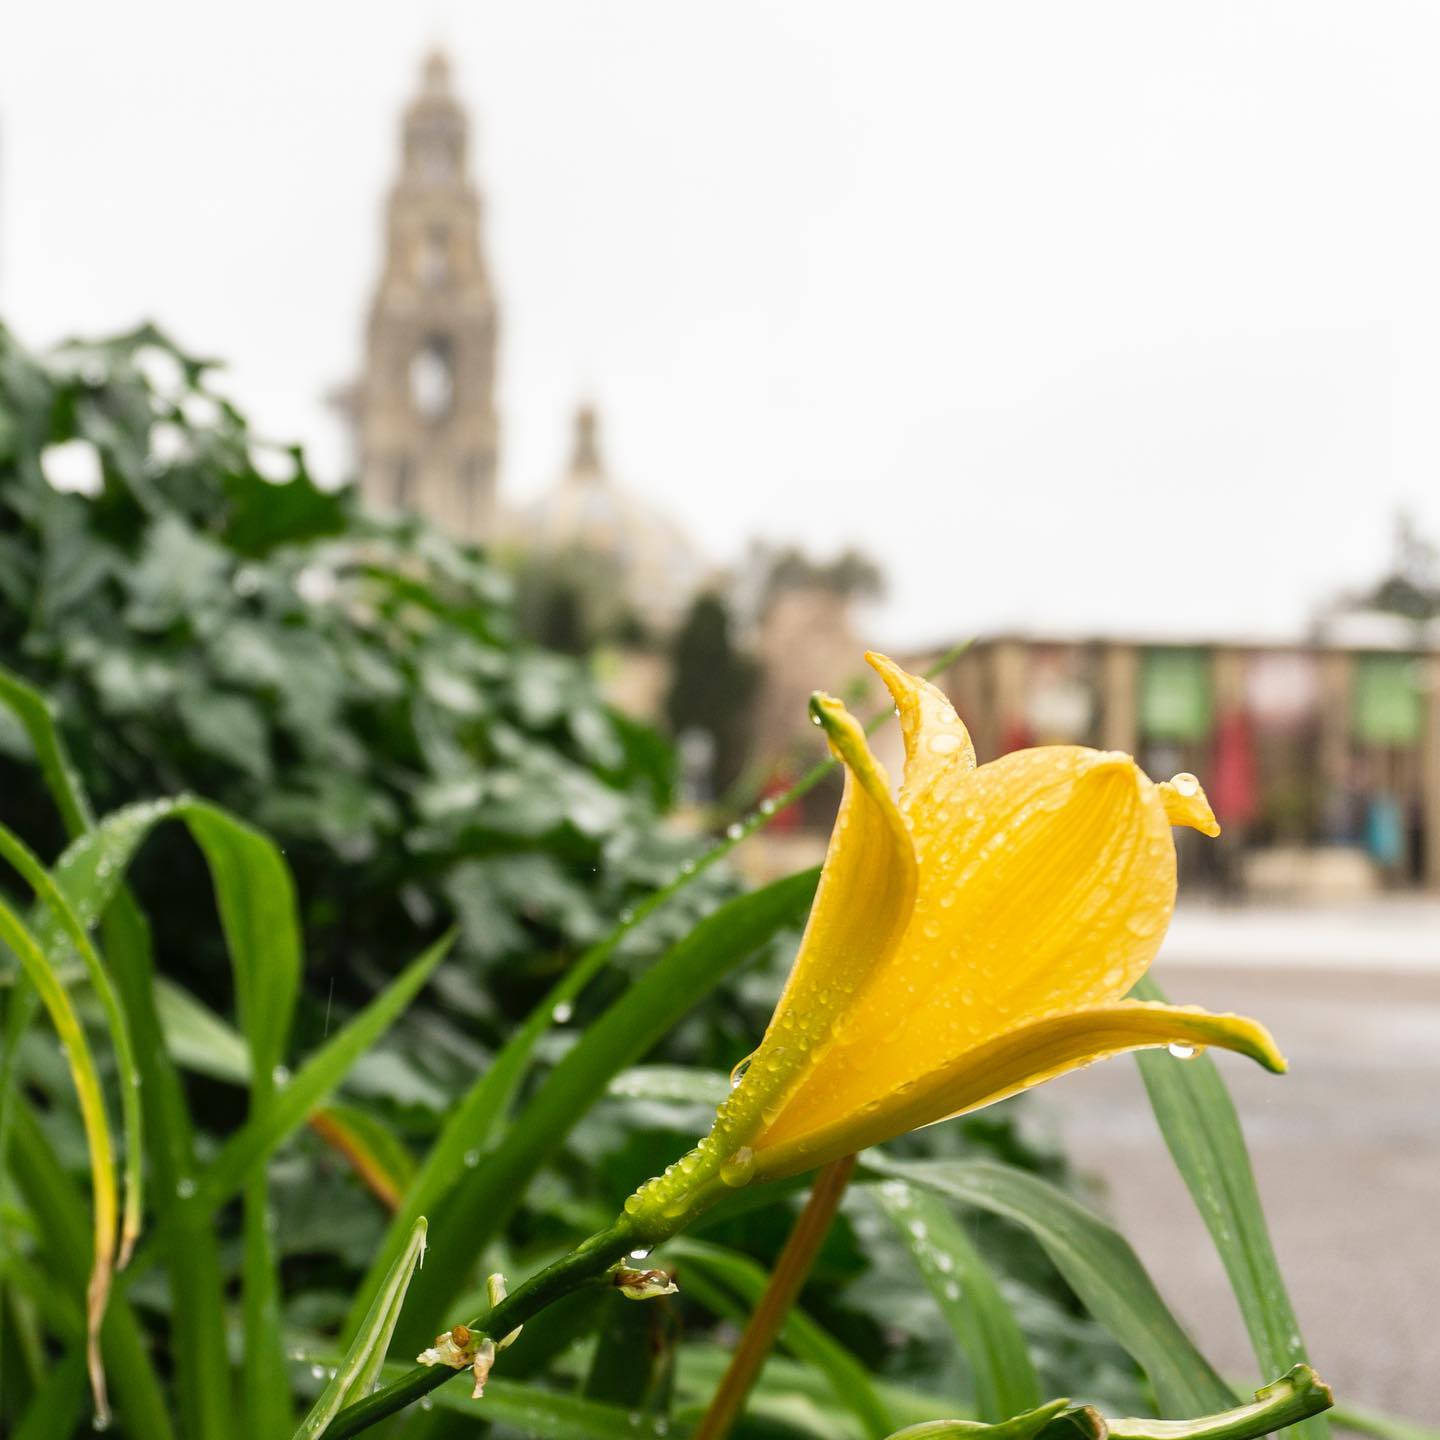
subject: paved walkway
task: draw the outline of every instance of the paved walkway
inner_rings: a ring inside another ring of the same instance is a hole
[[[1330,911],[1188,909],[1180,915],[1154,972],[1173,1000],[1250,1014],[1267,1022],[1291,1062],[1290,1075],[1273,1077],[1235,1056],[1217,1056],[1242,1116],[1276,1246],[1314,1363],[1340,1396],[1434,1424],[1440,1419],[1440,1079],[1440,903],[1410,899]],[[1141,1255],[1163,1293],[1215,1364],[1227,1372],[1249,1376],[1254,1368],[1245,1333],[1207,1234],[1159,1138],[1134,1064],[1118,1059],[1049,1086],[1036,1097],[1035,1113],[1058,1127],[1078,1164],[1102,1177],[1110,1212]]]

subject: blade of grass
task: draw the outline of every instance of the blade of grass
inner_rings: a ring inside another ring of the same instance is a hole
[[[44,781],[58,809],[65,832],[72,838],[85,832],[92,824],[92,813],[74,767],[54,719],[53,708],[47,698],[4,667],[0,665],[0,702],[16,716],[27,736]],[[5,1050],[0,1056],[0,1174],[5,1170],[16,1097],[15,1093],[16,1063],[20,1041],[41,1009],[40,999],[22,971],[5,1011]],[[8,1242],[0,1225],[0,1248]],[[0,1308],[0,1325],[4,1324],[4,1311]]]
[[[970,1366],[974,1378],[976,1407],[979,1419],[993,1423],[1035,1408],[1040,1402],[1039,1384],[1024,1336],[1012,1310],[966,1230],[938,1196],[907,1185],[897,1189],[880,1186],[879,1203],[907,1248]]]
[[[397,1209],[415,1174],[415,1161],[402,1140],[380,1119],[357,1106],[332,1104],[317,1109],[309,1115],[308,1123],[316,1134],[345,1158],[362,1181],[389,1211]]]
[[[835,1404],[831,1379],[812,1365],[783,1354],[771,1355],[752,1395],[750,1412],[758,1417],[772,1413],[771,1407],[799,1398],[831,1419],[829,1434],[847,1434],[851,1416]],[[684,1404],[676,1409],[685,1415],[701,1410],[728,1367],[729,1351],[719,1346],[691,1340],[677,1355],[677,1389],[684,1397]],[[915,1424],[933,1416],[937,1402],[934,1395],[871,1376],[871,1382],[894,1423]],[[734,1307],[736,1303],[727,1297],[727,1303]]]
[[[729,974],[758,954],[782,927],[798,922],[809,906],[819,874],[811,870],[733,899],[704,919],[635,982],[594,1022],[550,1073],[501,1140],[477,1166],[460,1168],[459,1178],[432,1222],[432,1243],[445,1260],[417,1276],[401,1331],[407,1340],[421,1341],[464,1287],[467,1267],[513,1211],[531,1178],[561,1150],[571,1129],[601,1096],[613,1075],[641,1058]]]
[[[263,835],[208,803],[186,797],[173,801],[145,802],[113,813],[68,848],[57,869],[87,924],[103,913],[118,890],[130,861],[156,825],[168,819],[183,819],[206,858],[234,976],[237,1009],[250,1049],[250,1112],[253,1119],[267,1110],[287,1038],[299,982],[300,946],[293,883],[277,848]],[[268,1224],[268,1187],[263,1172],[246,1180],[244,1202],[242,1289],[244,1392],[251,1430],[257,1433],[290,1424],[291,1408],[280,1339],[278,1283]]]
[[[682,1236],[665,1243],[666,1258],[682,1261],[681,1282],[684,1292],[715,1313],[743,1325],[765,1293],[769,1279],[766,1269],[750,1258],[720,1246]],[[828,1377],[835,1399],[856,1417],[866,1435],[878,1437],[888,1433],[894,1420],[872,1384],[868,1367],[798,1307],[790,1310],[779,1332],[782,1345],[794,1356],[816,1367]]]
[[[355,1341],[349,1348],[326,1387],[295,1433],[294,1440],[319,1440],[335,1416],[343,1406],[366,1395],[380,1372],[411,1279],[424,1254],[426,1239],[426,1222],[422,1216],[413,1226],[407,1248],[392,1268]]]
[[[75,1184],[60,1166],[28,1104],[16,1109],[9,1173],[26,1203],[40,1233],[46,1257],[60,1283],[78,1292],[85,1286],[89,1257],[87,1206]],[[145,1338],[128,1305],[118,1298],[105,1317],[101,1338],[107,1370],[113,1384],[115,1408],[126,1434],[153,1440],[175,1440],[165,1395],[153,1367]]]
[[[237,1013],[250,1049],[250,1121],[263,1121],[271,1105],[289,1037],[301,971],[301,941],[292,877],[278,849],[268,838],[215,807],[189,799],[175,806],[207,859],[234,977]],[[243,1196],[242,1325],[244,1339],[241,1392],[245,1404],[247,1433],[278,1436],[294,1420],[282,1336],[278,1271],[271,1237],[268,1176],[260,1166],[244,1181]]]
[[[87,1337],[87,1364],[97,1423],[103,1427],[110,1420],[99,1334],[109,1295],[115,1262],[119,1206],[113,1144],[99,1079],[92,1052],[66,990],[56,977],[50,959],[33,934],[8,905],[0,900],[0,938],[16,956],[49,1015],[64,1051],[77,1095],[89,1153],[93,1203],[92,1263],[86,1287]]]
[[[183,1187],[193,1184],[193,1134],[181,1087],[163,1047],[153,999],[154,973],[145,921],[123,888],[104,913],[103,946],[129,1023],[141,1080],[145,1129],[162,1222]],[[230,1440],[233,1422],[224,1329],[224,1299],[215,1234],[210,1226],[199,1226],[184,1234],[183,1224],[174,1231],[177,1250],[168,1269],[173,1300],[172,1326],[185,1342],[175,1348],[175,1375],[186,1432],[200,1440]],[[47,698],[0,667],[0,700],[14,711],[26,731],[73,848],[94,826],[93,814]],[[0,1168],[6,1160],[13,1096],[12,1044],[0,1066]],[[7,1037],[16,1041],[40,1003],[27,984],[7,1018]],[[162,1408],[138,1434],[169,1435],[168,1422]],[[67,874],[57,866],[53,877],[74,908],[80,909],[82,897],[67,887]],[[81,914],[82,923],[92,923],[100,912]]]
[[[1129,1243],[1112,1227],[1051,1184],[1035,1176],[991,1161],[900,1162],[872,1150],[866,1155],[867,1166],[896,1184],[924,1187],[950,1199],[1003,1216],[1030,1232],[1097,1320],[1146,1370],[1164,1412],[1189,1417],[1229,1408],[1235,1395],[1190,1341],[1166,1305]]]
[[[155,1004],[155,976],[147,922],[128,891],[122,887],[103,914],[102,943],[129,1019],[141,1074],[156,1216],[151,1228],[166,1264],[172,1299],[171,1334],[179,1417],[184,1434],[200,1440],[231,1440],[237,1430],[227,1343],[225,1292],[215,1227],[184,1201],[197,1184],[194,1133],[180,1078],[167,1054]],[[126,1273],[131,1277],[143,1268],[143,1251]]]
[[[51,1368],[12,1433],[12,1440],[70,1440],[80,1423],[86,1373],[86,1360],[84,1348],[78,1345]]]
[[[620,1407],[544,1389],[492,1373],[481,1401],[471,1401],[465,1387],[445,1386],[431,1393],[434,1406],[464,1417],[477,1427],[491,1421],[523,1435],[543,1436],[545,1440],[638,1440],[683,1440],[684,1433],[669,1425],[663,1417],[646,1416]],[[400,1379],[406,1371],[400,1364],[385,1365],[383,1373],[385,1380]]]
[[[94,816],[55,720],[54,707],[44,695],[4,667],[0,665],[0,703],[7,705],[20,722],[31,744],[38,767],[56,805],[67,835],[73,839],[93,827]]]
[[[201,1178],[186,1208],[208,1216],[238,1191],[259,1164],[305,1123],[310,1113],[338,1086],[352,1067],[402,1013],[450,949],[456,935],[453,929],[422,953],[325,1045],[311,1055],[284,1087],[276,1090],[269,1104],[229,1138]]]
[[[1350,1405],[1336,1405],[1329,1413],[1335,1424],[1340,1429],[1371,1437],[1375,1440],[1440,1440],[1440,1429],[1383,1413],[1370,1408]]]
[[[996,1423],[959,1419],[932,1420],[909,1426],[890,1436],[886,1440],[979,1440],[1033,1440],[1040,1435],[1061,1437],[1065,1440],[1105,1440],[1104,1423],[1096,1413],[1087,1407],[1072,1408],[1067,1399],[1058,1399]]]
[[[1252,1402],[1195,1420],[1109,1419],[1104,1423],[1114,1440],[1250,1440],[1282,1430],[1330,1409],[1334,1402],[1330,1391],[1309,1366],[1301,1363],[1257,1391]]]
[[[1196,1056],[1182,1065],[1163,1052],[1139,1052],[1136,1057],[1149,1100],[1169,1151],[1211,1235],[1240,1308],[1261,1373],[1276,1374],[1308,1358],[1272,1243],[1239,1118],[1219,1069],[1208,1056]],[[1329,1419],[1319,1414],[1296,1428],[1305,1440],[1329,1440]],[[1131,991],[1136,998],[1164,1003],[1165,997],[1159,986],[1147,975]]]
[[[0,854],[30,886],[45,913],[36,920],[34,934],[56,968],[65,960],[68,945],[79,953],[106,1018],[120,1081],[125,1157],[124,1202],[117,1267],[124,1269],[138,1236],[143,1212],[143,1126],[139,1073],[135,1060],[128,1022],[107,971],[86,930],[66,898],[34,853],[6,827],[0,824]]]

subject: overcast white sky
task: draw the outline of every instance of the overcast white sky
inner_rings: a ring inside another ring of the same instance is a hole
[[[892,578],[874,637],[902,645],[1004,624],[1272,634],[1299,627],[1331,586],[1367,579],[1385,560],[1398,504],[1440,531],[1440,8],[1419,3],[1170,3],[696,4],[537,0],[520,3],[56,3],[11,6],[0,30],[0,314],[31,344],[156,318],[188,346],[229,359],[229,391],[273,438],[305,440],[322,475],[343,473],[346,445],[322,395],[357,366],[363,309],[377,271],[381,200],[395,168],[398,113],[430,44],[446,43],[474,123],[474,164],[487,201],[487,246],[501,300],[502,494],[519,501],[547,485],[563,462],[576,398],[599,399],[610,462],[626,484],[666,505],[721,560],[754,534],[870,549]]]

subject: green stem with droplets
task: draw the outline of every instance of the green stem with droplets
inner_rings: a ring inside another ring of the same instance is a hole
[[[577,1248],[531,1278],[485,1314],[467,1324],[472,1333],[498,1338],[508,1333],[559,1298],[595,1280],[632,1249],[646,1244],[648,1239],[622,1218],[615,1225],[590,1237]],[[326,1440],[342,1440],[360,1433],[439,1387],[461,1372],[442,1366],[419,1366],[386,1387],[339,1412],[325,1432]]]

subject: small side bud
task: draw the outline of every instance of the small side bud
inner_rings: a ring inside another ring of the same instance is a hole
[[[458,1370],[469,1367],[474,1357],[474,1337],[467,1326],[459,1325],[437,1336],[433,1346],[421,1352],[416,1358],[418,1364],[429,1366],[442,1365]]]
[[[636,1300],[645,1300],[679,1292],[670,1273],[657,1269],[636,1270],[622,1265],[614,1268],[611,1272],[612,1283],[625,1297]]]

